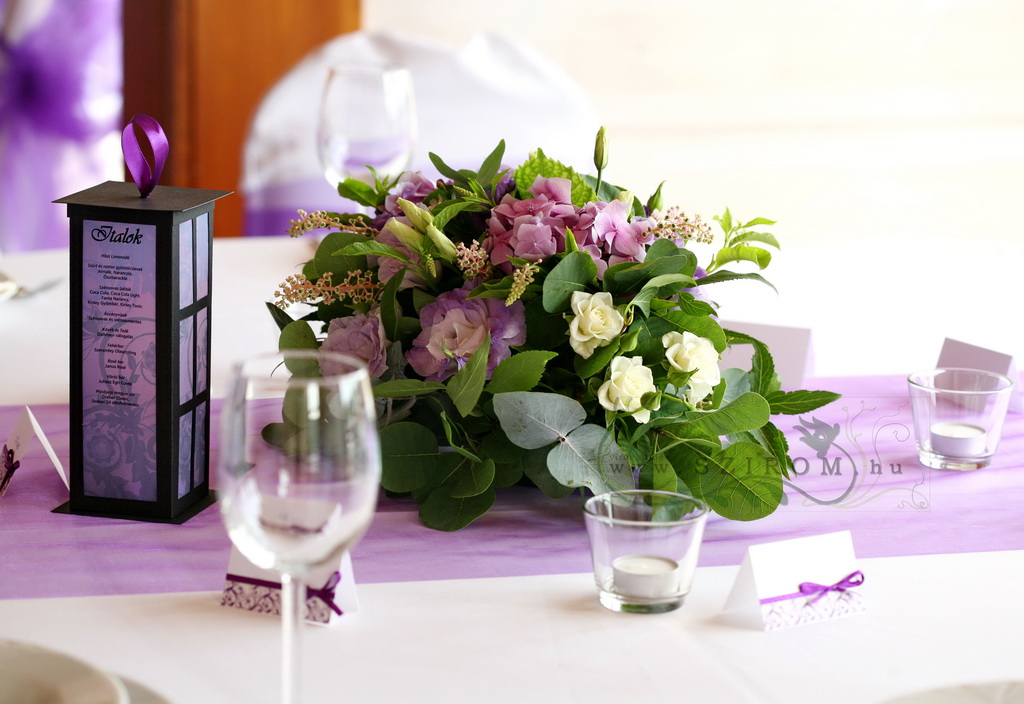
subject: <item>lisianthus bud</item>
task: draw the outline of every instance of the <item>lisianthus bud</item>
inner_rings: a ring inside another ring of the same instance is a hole
[[[606,133],[606,129],[603,125],[597,132],[594,155],[594,163],[597,170],[601,171],[607,166],[608,161]]]
[[[430,212],[403,198],[398,198],[397,202],[402,211],[409,220],[413,228],[420,232],[426,232],[427,227],[432,223],[432,216]]]
[[[426,228],[427,234],[434,243],[438,250],[441,257],[449,261],[455,261],[457,257],[457,250],[454,244],[443,232],[432,224],[428,224]]]
[[[621,201],[631,208],[632,208],[634,200],[634,195],[632,191],[624,190],[619,192],[616,196],[615,200]]]
[[[402,244],[406,246],[409,250],[416,252],[420,252],[423,235],[416,230],[402,222],[397,218],[390,218],[385,225],[384,229],[394,234]]]
[[[647,209],[649,213],[653,213],[655,210],[659,211],[664,209],[664,205],[662,193],[663,181],[659,185],[654,194],[652,194],[647,203]]]

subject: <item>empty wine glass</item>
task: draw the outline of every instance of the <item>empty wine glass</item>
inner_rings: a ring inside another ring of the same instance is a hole
[[[340,560],[342,553],[353,546],[369,526],[376,506],[380,473],[380,454],[373,397],[366,365],[351,357],[312,350],[290,350],[247,359],[234,367],[222,408],[222,438],[218,468],[218,491],[222,515],[232,542],[256,566],[281,572],[281,608],[283,628],[283,703],[296,704],[299,700],[299,629],[304,617],[306,597],[305,580],[311,570]]]
[[[408,167],[411,160],[416,136],[416,122],[412,76],[407,68],[393,64],[345,64],[329,69],[320,105],[317,134],[319,155],[326,179],[333,186],[347,178],[355,178],[373,184],[373,178],[366,166],[371,166],[382,176],[386,174],[396,176]]]

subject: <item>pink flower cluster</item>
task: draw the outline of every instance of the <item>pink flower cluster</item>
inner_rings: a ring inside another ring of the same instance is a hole
[[[627,204],[620,201],[587,203],[583,208],[576,208],[571,202],[571,181],[563,178],[538,177],[527,191],[534,197],[520,200],[509,193],[494,209],[488,223],[488,236],[484,245],[490,254],[492,263],[509,274],[513,268],[508,259],[512,256],[536,263],[556,253],[564,251],[566,229],[571,230],[579,248],[589,253],[597,265],[600,277],[609,265],[622,262],[643,261],[647,246],[654,238],[651,219],[646,217],[628,219],[631,211]]]

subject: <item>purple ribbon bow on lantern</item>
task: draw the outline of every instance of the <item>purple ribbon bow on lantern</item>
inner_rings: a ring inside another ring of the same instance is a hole
[[[127,167],[143,198],[148,197],[157,184],[169,153],[169,144],[166,136],[158,121],[146,114],[135,114],[122,131],[122,149]],[[136,131],[136,126],[141,130],[152,150],[153,164],[149,162],[140,145]]]

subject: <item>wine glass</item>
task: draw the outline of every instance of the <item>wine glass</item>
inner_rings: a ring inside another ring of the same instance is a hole
[[[412,77],[409,69],[395,64],[344,64],[329,69],[319,109],[317,136],[319,157],[327,181],[335,187],[346,178],[354,178],[373,184],[373,176],[366,167],[371,166],[383,177],[386,173],[396,177],[410,165],[417,131]]]
[[[298,704],[300,691],[299,664],[300,626],[304,618],[306,577],[314,568],[338,561],[344,551],[352,548],[370,524],[376,505],[380,475],[380,454],[374,403],[367,369],[361,361],[347,356],[313,350],[288,350],[247,359],[235,365],[222,407],[222,438],[218,468],[218,492],[222,515],[229,535],[239,551],[258,567],[277,570],[281,573],[283,636],[283,704]]]

